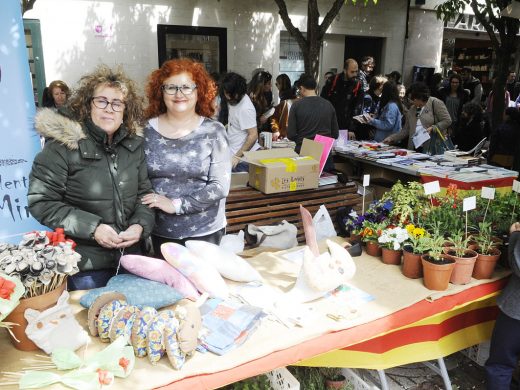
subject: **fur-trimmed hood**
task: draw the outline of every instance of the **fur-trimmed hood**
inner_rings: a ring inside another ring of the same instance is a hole
[[[78,122],[49,108],[43,108],[36,113],[35,120],[35,127],[40,135],[46,138],[51,138],[63,144],[70,150],[77,150],[79,147],[79,141],[88,137],[82,125]],[[134,134],[142,137],[143,133],[141,128]]]
[[[68,149],[73,150],[78,149],[80,140],[88,138],[87,137],[80,123],[60,114],[49,108],[43,108],[36,113],[35,120],[35,127],[40,135],[46,138],[51,138],[65,145]]]

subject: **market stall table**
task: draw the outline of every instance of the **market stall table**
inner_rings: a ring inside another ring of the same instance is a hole
[[[489,330],[495,316],[493,299],[505,283],[506,270],[495,272],[495,280],[472,281],[468,286],[451,286],[444,292],[432,292],[424,287],[421,280],[406,279],[400,272],[400,267],[383,264],[379,258],[363,255],[354,259],[359,270],[350,284],[375,298],[356,307],[356,316],[335,322],[327,314],[343,311],[353,302],[350,295],[340,295],[319,300],[305,305],[314,314],[308,326],[288,328],[278,322],[264,319],[256,332],[240,347],[222,356],[198,353],[179,371],[173,370],[165,357],[153,367],[146,358],[137,360],[134,370],[127,379],[117,378],[113,388],[140,388],[162,387],[172,389],[206,389],[215,388],[280,367],[297,363],[325,353],[342,349],[351,353],[369,353],[383,356],[395,346],[396,338],[414,353],[404,360],[394,358],[387,362],[391,365],[441,356],[477,343],[489,337],[486,331],[467,337],[456,345],[445,350],[434,351],[430,356],[412,351],[415,343],[440,340],[439,335],[466,334],[466,330],[477,325]],[[299,268],[297,264],[284,258],[283,253],[263,253],[247,260],[262,274],[266,284],[282,291],[287,291],[293,284]],[[15,372],[30,365],[30,360],[37,354],[18,351],[11,346],[6,333],[0,337],[0,371]],[[455,320],[456,326],[444,327],[429,340],[419,340],[413,336],[402,337],[384,337],[393,334],[425,334],[420,322],[437,315],[456,318],[467,311],[472,320],[464,321]],[[366,355],[352,356],[347,359],[329,360],[326,365],[337,366],[364,367],[367,363]],[[86,327],[86,310],[77,304],[81,291],[72,294],[74,308],[80,323]],[[107,345],[92,337],[87,354],[100,350]],[[371,346],[370,339],[385,341]],[[483,307],[479,309],[478,302],[482,302]],[[381,363],[381,368],[388,363]]]
[[[513,181],[518,176],[518,172],[483,164],[475,166],[463,165],[444,156],[432,156],[428,159],[426,155],[422,155],[412,152],[406,156],[388,157],[394,153],[405,152],[400,149],[389,147],[382,148],[378,150],[365,152],[363,146],[350,149],[335,150],[335,163],[345,162],[356,165],[357,175],[369,174],[371,178],[371,183],[388,188],[398,180],[407,182],[420,180],[424,183],[439,180],[442,194],[450,184],[455,184],[466,195],[473,194],[484,186],[493,187],[500,193],[511,192]]]

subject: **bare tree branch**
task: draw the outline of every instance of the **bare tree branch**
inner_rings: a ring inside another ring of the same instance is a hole
[[[279,14],[284,24],[291,36],[293,36],[297,41],[302,49],[307,46],[307,42],[305,38],[299,29],[294,26],[288,14],[287,8],[284,0],[274,0],[278,6],[279,10]]]
[[[327,13],[320,26],[319,32],[319,36],[321,40],[324,36],[327,30],[333,21],[335,17],[339,14],[339,12],[345,3],[345,0],[335,0],[331,8],[330,9]]]
[[[491,23],[492,18],[486,18],[486,15],[481,12],[477,0],[471,0],[470,5],[478,21],[483,25],[486,30],[488,34],[492,44],[496,51],[500,49],[500,43],[498,39],[495,34],[494,27]],[[490,15],[493,16],[495,15]]]

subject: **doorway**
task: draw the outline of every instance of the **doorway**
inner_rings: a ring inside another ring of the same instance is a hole
[[[354,58],[361,66],[361,58],[365,56],[372,56],[375,60],[375,67],[373,73],[374,75],[381,74],[383,68],[382,64],[383,52],[383,47],[385,38],[375,37],[368,37],[347,35],[345,38],[344,61],[349,58]]]

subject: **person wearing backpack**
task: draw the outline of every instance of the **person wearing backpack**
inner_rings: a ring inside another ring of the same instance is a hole
[[[356,133],[356,128],[353,117],[362,113],[364,93],[361,83],[358,78],[358,63],[353,59],[346,59],[343,72],[337,74],[332,80],[328,88],[323,90],[321,96],[330,101],[335,109],[339,127],[341,129],[347,129],[352,132]]]

